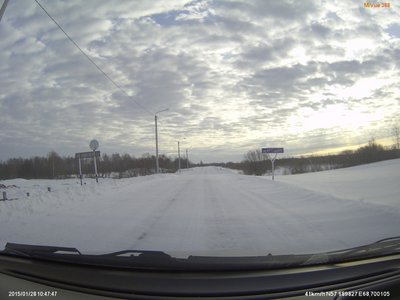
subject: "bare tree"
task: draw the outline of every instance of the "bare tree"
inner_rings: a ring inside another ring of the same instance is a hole
[[[51,167],[51,176],[48,177],[55,178],[56,173],[56,169],[59,169],[62,160],[61,158],[56,151],[53,150],[48,153],[47,157],[49,164]],[[61,170],[57,170],[58,173],[60,173],[63,171]]]
[[[262,153],[260,149],[257,149],[252,151],[248,151],[244,157],[244,161],[245,166],[244,170],[245,174],[251,174],[260,175],[264,174],[267,170],[267,165],[265,162],[268,158],[268,154],[266,154]]]

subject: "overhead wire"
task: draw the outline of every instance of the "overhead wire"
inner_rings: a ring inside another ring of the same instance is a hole
[[[35,0],[35,1],[38,5],[45,13],[57,26],[74,45],[104,76],[117,88],[126,96],[130,99],[142,109],[148,113],[152,115],[154,115],[154,113],[153,113],[145,107],[139,102],[137,101],[131,96],[118,84],[104,71],[102,70],[100,66],[95,63],[82,49],[67,33],[62,27],[50,14],[38,1],[39,0]]]
[[[1,20],[8,4],[9,0],[5,0],[2,5],[0,11],[0,23],[1,21]]]

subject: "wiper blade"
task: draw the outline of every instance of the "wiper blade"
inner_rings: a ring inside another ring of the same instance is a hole
[[[370,244],[346,249],[322,253],[308,254],[273,255],[242,257],[223,257],[201,256],[190,256],[186,258],[175,258],[161,251],[139,250],[125,250],[101,255],[82,254],[77,248],[50,246],[27,245],[11,243],[7,243],[5,248],[0,254],[5,254],[52,260],[62,262],[101,266],[116,266],[124,268],[181,270],[196,269],[202,269],[206,270],[211,269],[217,270],[238,269],[262,269],[266,268],[270,269],[329,263],[345,262],[351,260],[368,258],[388,255],[400,253],[400,236],[396,236],[380,240]]]
[[[147,268],[154,268],[154,266],[169,266],[176,263],[178,260],[161,251],[135,250],[127,250],[106,254],[95,255],[89,254],[82,254],[78,249],[69,247],[48,246],[21,244],[11,243],[7,243],[4,250],[0,252],[2,254],[20,256],[29,258],[44,259],[53,261],[84,264],[89,265],[113,266]]]
[[[143,250],[122,250],[124,251],[120,251],[106,254],[98,255],[96,256],[101,257],[107,258],[116,257],[123,257],[134,258],[136,257],[144,259],[144,258],[149,259],[163,259],[163,260],[167,259],[172,259],[172,256],[171,256],[166,253],[161,251]]]
[[[380,243],[390,241],[395,241],[400,242],[400,236],[393,236],[395,237],[391,237],[379,240],[374,243]]]
[[[98,256],[107,257],[131,257],[146,256],[159,257],[163,257],[170,258],[171,256],[161,251],[141,250],[122,250],[124,251],[120,251],[106,254],[103,254]]]
[[[126,250],[105,254],[96,255],[88,254],[83,254],[75,248],[60,247],[52,246],[42,246],[8,243],[4,251],[0,251],[0,254],[6,254],[20,256],[25,256],[29,258],[42,259],[66,263],[74,263],[95,266],[108,266],[125,268],[167,270],[237,270],[273,268],[279,268],[299,265],[308,259],[310,255],[280,255],[276,256],[271,254],[264,256],[236,257],[191,256],[184,258],[179,258],[173,257],[161,251],[137,250]]]
[[[370,244],[365,245],[337,251],[328,252],[328,254],[336,254],[344,256],[353,256],[357,254],[367,254],[371,253],[376,254],[377,252],[381,253],[386,254],[392,253],[400,251],[400,236],[391,237],[379,240]]]
[[[12,243],[7,243],[4,250],[0,252],[4,254],[12,254],[26,256],[31,257],[39,255],[54,254],[77,254],[82,255],[80,251],[75,248],[66,247],[50,246],[36,245],[32,245]]]
[[[322,253],[312,255],[304,264],[322,263],[324,262],[326,263],[341,262],[352,259],[360,259],[381,256],[389,255],[393,254],[400,253],[400,236],[391,237],[379,240],[370,244],[354,247],[346,249],[338,250]]]

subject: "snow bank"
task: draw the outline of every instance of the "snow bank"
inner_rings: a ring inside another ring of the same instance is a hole
[[[380,205],[388,205],[395,208],[400,208],[400,159],[384,161],[347,168],[331,170],[319,172],[294,175],[280,176],[275,177],[277,181],[289,183],[303,188],[339,198],[372,203]]]

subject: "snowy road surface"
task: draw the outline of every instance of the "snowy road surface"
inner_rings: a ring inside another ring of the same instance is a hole
[[[215,167],[192,168],[179,174],[164,174],[119,180],[103,179],[97,185],[90,179],[83,188],[74,180],[25,180],[19,179],[0,182],[6,185],[15,184],[18,188],[8,188],[7,193],[18,200],[0,202],[0,249],[9,242],[75,247],[86,253],[102,253],[127,249],[160,250],[181,257],[189,255],[253,255],[307,253],[341,249],[372,242],[379,239],[400,234],[400,214],[399,187],[395,182],[400,182],[398,173],[392,186],[385,185],[383,201],[364,201],[368,188],[361,191],[354,178],[353,189],[347,198],[342,192],[335,193],[331,190],[314,188],[310,177],[319,178],[324,172],[303,175],[307,180],[301,180],[301,175],[278,177],[274,183],[270,178],[240,175],[230,170]],[[391,160],[392,164],[385,162],[376,164],[376,170],[393,166],[399,170],[400,160]],[[351,174],[361,166],[346,169]],[[51,186],[52,192],[47,192],[47,186]],[[338,180],[334,183],[340,191]],[[326,172],[342,172],[345,169]],[[25,195],[30,190],[30,197]]]

